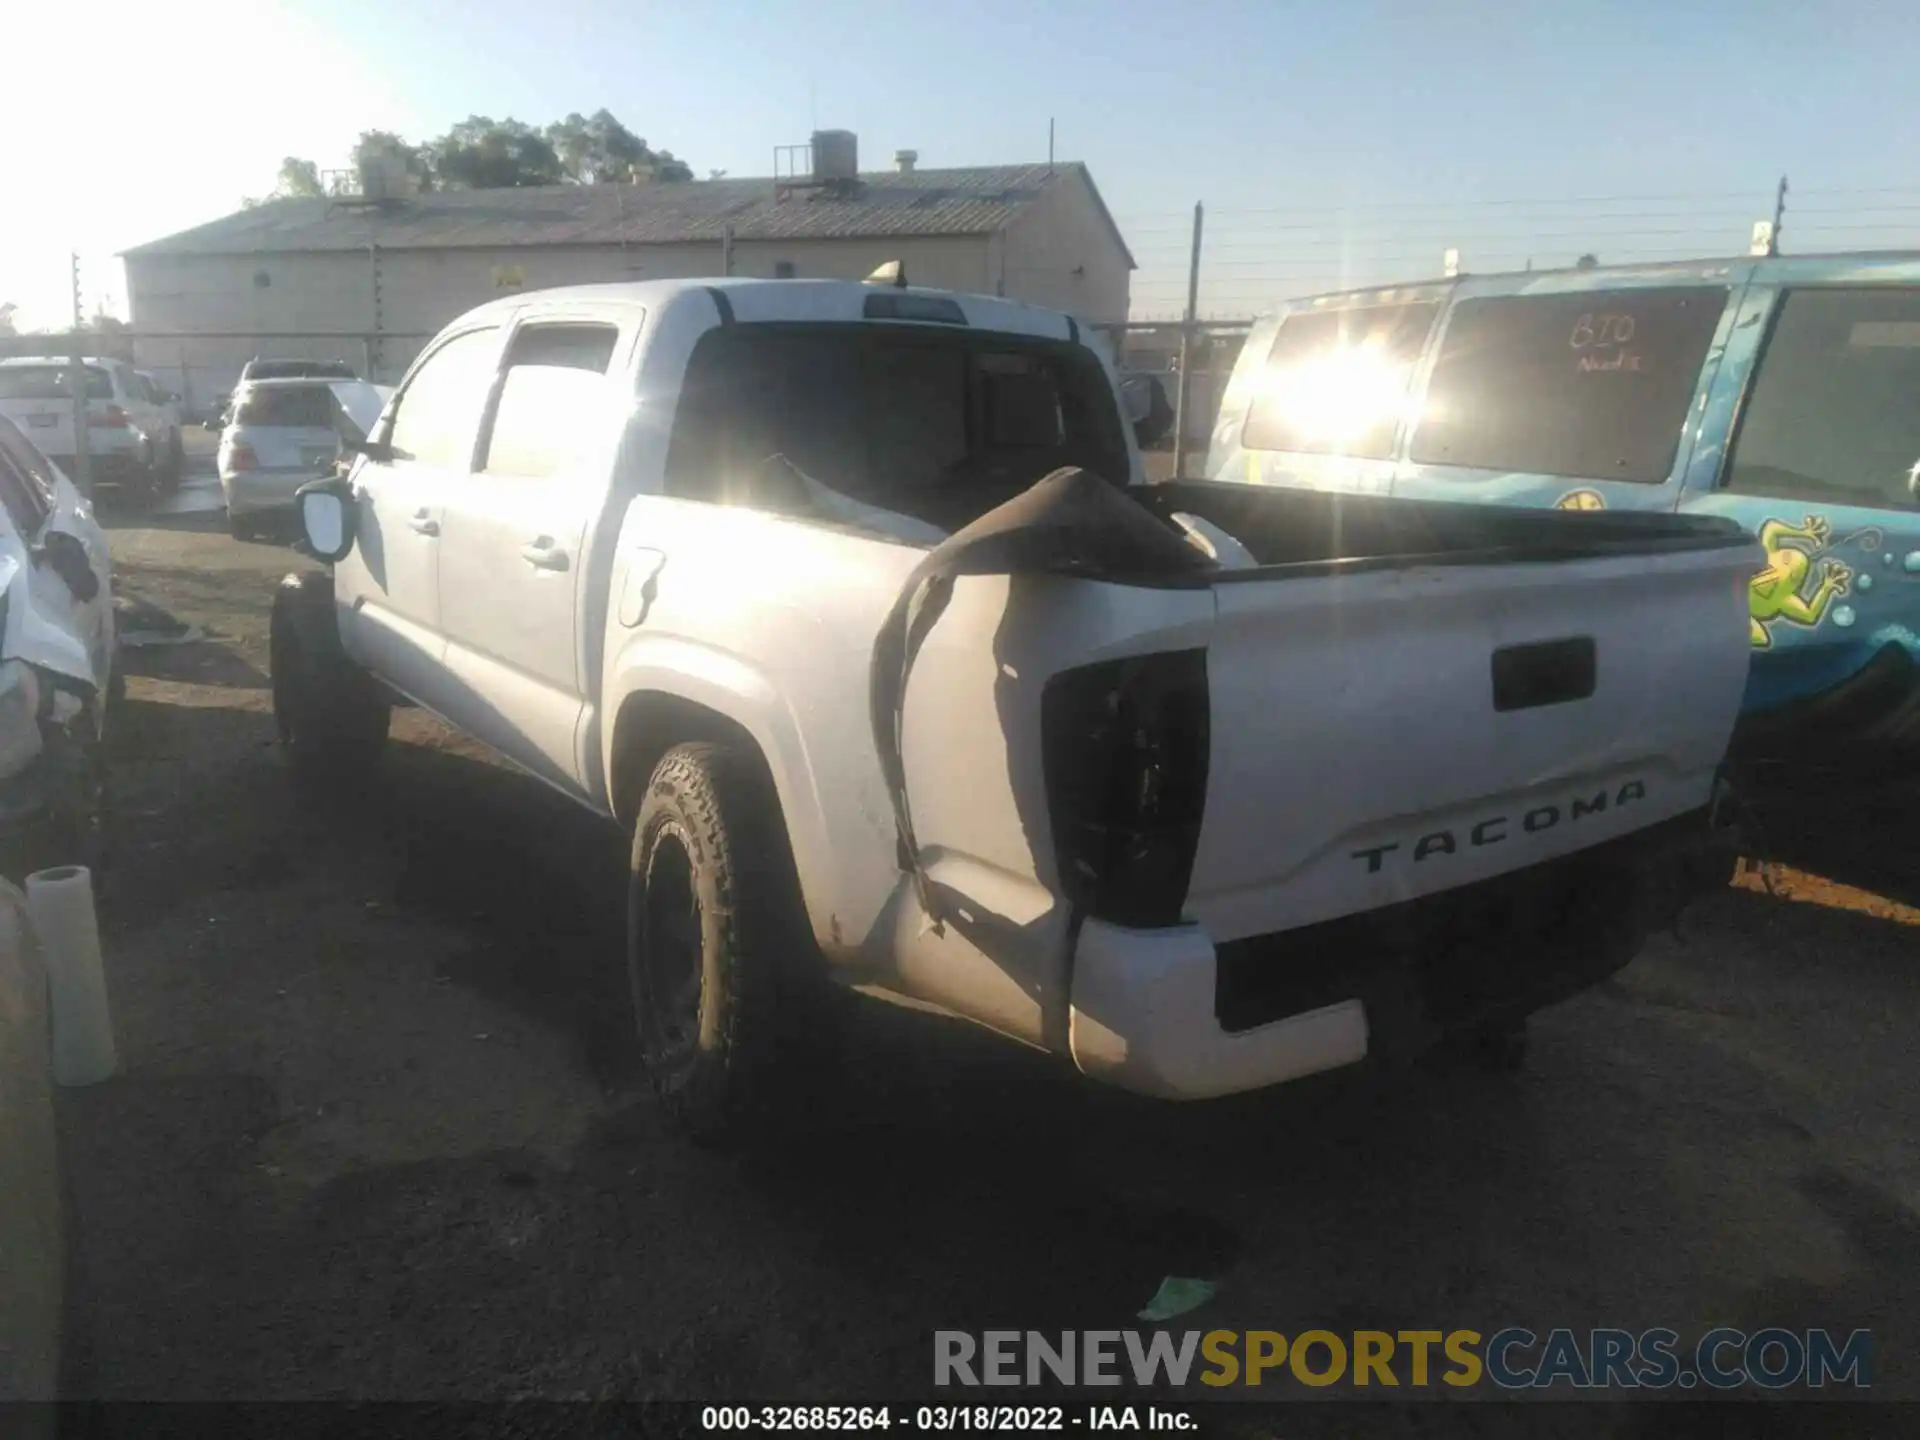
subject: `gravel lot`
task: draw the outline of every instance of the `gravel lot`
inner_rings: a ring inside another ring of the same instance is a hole
[[[1705,902],[1614,983],[1538,1019],[1528,1073],[1504,1079],[1435,1067],[1407,1075],[1338,1074],[1232,1103],[1169,1108],[1090,1088],[1045,1060],[961,1027],[879,1008],[809,1131],[748,1158],[700,1154],[670,1140],[634,1083],[619,962],[623,838],[414,713],[402,712],[381,786],[322,810],[298,804],[275,755],[266,672],[266,603],[290,552],[227,538],[201,484],[165,519],[114,522],[120,589],[204,632],[197,642],[132,651],[129,702],[115,740],[120,849],[102,903],[123,1075],[64,1098],[61,1119],[75,1202],[69,1392],[83,1397],[208,1398],[607,1396],[840,1401],[926,1392],[933,1329],[1124,1327],[1166,1274],[1221,1273],[1220,1294],[1182,1326],[1280,1329],[1772,1325],[1875,1329],[1879,1397],[1920,1395],[1906,1340],[1920,1268],[1916,941],[1920,899],[1910,771],[1847,787],[1817,776],[1761,795],[1768,839],[1784,866]],[[1633,1434],[1682,1433],[1645,1405],[1616,1412]],[[1300,1431],[1335,1433],[1325,1406],[1300,1406]]]

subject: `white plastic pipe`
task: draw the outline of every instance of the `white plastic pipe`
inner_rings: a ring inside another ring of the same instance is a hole
[[[106,1080],[117,1071],[117,1054],[104,974],[90,874],[84,866],[65,866],[33,873],[26,878],[27,912],[42,950],[48,981],[52,1027],[52,1067],[55,1083],[62,1087],[88,1086]]]

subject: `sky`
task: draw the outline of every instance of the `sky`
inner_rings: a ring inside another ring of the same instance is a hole
[[[341,167],[359,131],[379,127],[423,139],[474,113],[540,123],[606,106],[642,137],[706,171],[768,175],[775,149],[828,126],[858,133],[863,168],[886,168],[896,148],[916,148],[922,168],[1044,160],[1052,121],[1057,158],[1085,161],[1137,257],[1135,315],[1172,315],[1182,306],[1193,203],[1207,205],[1201,312],[1238,317],[1281,295],[1437,273],[1449,247],[1469,270],[1569,263],[1584,250],[1608,260],[1741,253],[1788,175],[1785,251],[1920,245],[1920,4],[1618,0],[1608,5],[1486,3],[1482,0],[1181,0],[967,0],[712,0],[696,5],[634,0],[139,0],[18,0],[7,21],[10,78],[0,90],[0,172],[14,198],[0,227],[0,293],[31,327],[63,322],[71,307],[67,256],[80,252],[85,303],[126,313],[118,250],[222,215],[272,188],[283,155]],[[84,57],[82,84],[54,58]]]

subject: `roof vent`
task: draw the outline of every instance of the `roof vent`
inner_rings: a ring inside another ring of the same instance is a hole
[[[910,149],[900,149],[895,152],[894,159],[898,172],[905,174],[913,172],[919,158],[916,150]]]
[[[852,182],[858,177],[857,138],[853,132],[844,130],[822,130],[813,132],[811,143],[813,180],[830,184]]]

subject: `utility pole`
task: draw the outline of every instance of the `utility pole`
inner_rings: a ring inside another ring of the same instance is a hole
[[[1788,178],[1783,174],[1778,183],[1772,229],[1769,241],[1768,255],[1773,256],[1779,255],[1779,236],[1783,226],[1788,188]]]
[[[87,406],[87,377],[84,362],[84,340],[82,328],[84,321],[80,258],[77,252],[70,252],[72,299],[72,339],[69,378],[73,415],[75,473],[72,479],[82,495],[91,500],[93,492]]]
[[[1191,371],[1203,224],[1203,203],[1196,202],[1194,213],[1188,295],[1184,320],[1182,324],[1179,355],[1180,371],[1176,394],[1174,479],[1184,479],[1187,443],[1186,421],[1189,404]]]
[[[728,223],[723,226],[722,239],[722,276],[730,276],[734,273],[733,268],[733,253],[734,231],[732,224]]]

